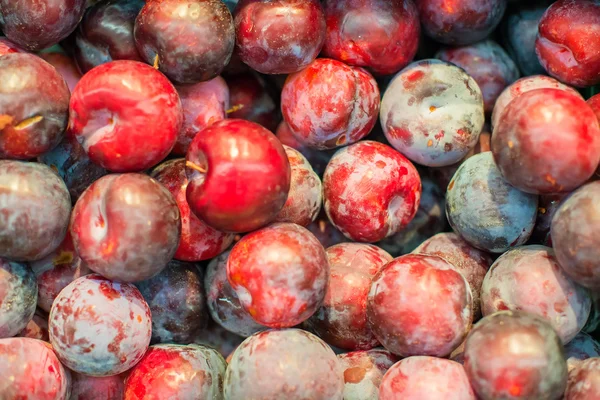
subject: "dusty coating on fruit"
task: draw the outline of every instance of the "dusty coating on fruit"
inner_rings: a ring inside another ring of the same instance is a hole
[[[23,330],[18,333],[15,337],[20,337],[36,339],[44,341],[49,342],[48,320],[46,316],[41,313],[36,312],[31,320],[27,324]]]
[[[297,329],[275,330],[258,333],[248,338],[238,347],[233,355],[226,372],[224,384],[225,399],[259,398],[266,400],[284,399],[289,400],[342,400],[344,387],[343,370],[335,355],[329,346],[313,334]]]
[[[569,372],[582,361],[594,357],[600,357],[600,344],[588,334],[580,331],[564,348],[565,352],[565,358],[567,362]]]
[[[150,309],[138,290],[131,284],[113,282],[96,274],[80,277],[63,289],[53,304],[49,319],[50,341],[62,363],[70,369],[87,375],[98,376],[107,376],[119,374],[131,368],[142,358],[149,344],[151,336],[151,318]]]
[[[349,350],[368,350],[379,345],[378,341],[367,324],[367,298],[373,276],[386,264],[393,259],[387,252],[373,245],[356,243],[343,243],[327,248],[326,252],[330,267],[329,283],[323,304],[305,324],[308,329],[315,333],[330,345]]]
[[[279,113],[279,105],[275,100],[273,91],[263,77],[254,72],[247,72],[228,76],[226,80],[230,91],[230,104],[233,106],[228,110],[227,117],[231,119],[241,119],[251,121],[259,124],[273,132],[276,130],[278,122],[282,119]],[[275,94],[279,96],[280,92]]]
[[[135,19],[144,4],[144,0],[113,0],[105,2],[99,2],[87,9],[85,14],[75,33],[74,57],[80,69],[84,73],[99,65],[116,60],[126,60],[143,61],[136,48],[133,33]]]
[[[377,74],[386,75],[395,73],[408,64],[415,56],[419,42],[420,26],[417,8],[412,0],[389,1],[383,0],[341,0],[337,1],[326,2],[325,7],[327,26],[327,33],[323,52],[324,56],[336,59],[351,65],[367,68]]]
[[[306,226],[316,219],[321,209],[322,199],[322,184],[320,179],[311,166],[307,159],[299,151],[284,145],[291,169],[291,176],[290,189],[286,203],[275,219],[275,222],[286,222],[295,223],[302,226]]]
[[[379,388],[382,378],[386,372],[392,365],[398,361],[398,358],[386,350],[380,349],[373,349],[365,351],[357,351],[349,353],[340,354],[337,356],[343,370],[344,382],[344,391],[343,396],[344,400],[378,400]]]
[[[71,204],[69,193],[63,181],[47,166],[40,164],[6,160],[1,160],[0,165],[0,187],[4,188],[0,194],[0,256],[10,258],[14,260],[31,261],[43,258],[59,246],[65,236],[68,227]]]
[[[454,231],[474,247],[494,253],[502,253],[510,248],[526,243],[534,227],[537,212],[538,196],[522,192],[508,184],[503,178],[495,163],[491,152],[485,152],[474,156],[465,161],[458,169],[448,187],[446,195],[446,213],[450,224]]]
[[[266,328],[254,321],[250,314],[243,308],[235,292],[231,286],[227,278],[227,262],[230,252],[228,251],[213,259],[207,267],[204,282],[204,286],[206,294],[208,309],[213,320],[225,329],[242,337],[247,337]]]
[[[392,255],[397,256],[403,255],[411,252],[423,242],[434,235],[444,231],[447,227],[447,223],[445,213],[445,194],[434,181],[426,177],[421,177],[422,191],[419,207],[415,216],[408,225],[397,233],[383,240],[377,244]]]
[[[31,262],[30,265],[36,277],[38,289],[38,294],[37,303],[40,308],[49,313],[54,300],[58,295],[61,290],[74,280],[82,276],[92,273],[92,271],[84,265],[74,248],[70,232],[68,232],[62,243],[53,251],[45,257],[37,261]]]
[[[218,0],[151,0],[146,3],[136,18],[134,33],[137,49],[148,64],[158,63],[158,69],[174,82],[180,84],[190,84],[211,79],[219,75],[230,59],[234,48],[235,38],[235,30],[231,14],[224,3]]]
[[[524,76],[538,75],[546,72],[541,65],[535,52],[535,43],[538,31],[539,21],[547,8],[544,4],[539,6],[532,6],[518,10],[506,17],[502,25],[502,33],[503,43],[506,49]]]
[[[169,154],[176,141],[183,120],[180,100],[176,90],[166,77],[152,67],[136,61],[119,60],[100,65],[84,75],[72,93],[69,109],[69,133],[76,137],[92,161],[113,172],[141,171],[155,165]]]
[[[567,400],[591,400],[600,398],[600,357],[594,357],[581,362],[570,372],[564,399]]]
[[[277,223],[244,236],[231,250],[227,264],[227,277],[243,308],[248,311],[254,320],[260,324],[274,328],[292,327],[304,321],[312,315],[322,303],[326,293],[330,269],[324,248],[313,234],[305,228],[289,223]]]
[[[562,83],[551,77],[540,75],[534,75],[521,78],[506,88],[497,99],[494,105],[492,116],[491,125],[492,129],[497,126],[505,110],[511,102],[521,95],[530,91],[538,89],[560,89],[583,99],[580,93],[574,89]]]
[[[521,95],[510,103],[506,108],[503,119],[496,125],[491,144],[495,160],[503,176],[510,184],[519,189],[531,193],[553,193],[571,191],[585,183],[594,173],[600,160],[600,127],[594,111],[579,97],[558,89],[536,89]]]
[[[285,204],[290,186],[291,169],[283,146],[273,134],[258,124],[242,120],[228,119],[209,126],[193,139],[186,157],[186,173],[189,180],[186,197],[192,212],[213,228],[229,232],[249,232],[265,226],[273,220]]]
[[[599,236],[600,222],[600,182],[592,182],[580,188],[562,202],[552,220],[551,233],[556,257],[564,271],[577,282],[586,287],[595,289],[600,288],[600,265],[598,261],[600,254]]]
[[[494,262],[484,280],[481,291],[481,304],[483,315],[487,316],[501,310],[523,311],[538,315],[548,322],[557,332],[564,345],[570,342],[584,326],[589,316],[591,305],[591,299],[587,290],[577,284],[563,272],[555,257],[553,249],[543,246],[531,245],[516,248],[508,251]]]
[[[181,229],[180,216],[176,201],[166,188],[150,177],[140,174],[130,173],[126,174],[110,174],[93,183],[81,196],[74,207],[71,220],[71,232],[76,251],[88,268],[110,279],[128,282],[135,282],[150,278],[160,272],[172,258],[178,246]]]
[[[491,113],[494,107],[494,103],[504,88],[511,84],[519,78],[520,73],[514,62],[501,46],[491,40],[486,40],[467,46],[455,48],[445,48],[436,54],[436,58],[453,64],[461,68],[476,81],[482,93],[484,104],[485,113]]]
[[[385,91],[381,105],[380,120],[385,136],[391,145],[412,161],[423,165],[436,167],[449,165],[459,161],[476,145],[485,120],[482,94],[475,80],[458,67],[442,61],[430,59],[412,63],[395,76]]]
[[[94,181],[107,174],[106,170],[100,166],[92,162],[87,155],[84,149],[74,136],[70,135],[66,135],[60,143],[51,150],[41,155],[38,159],[38,161],[49,166],[62,178],[68,189],[71,197],[71,201],[75,202],[79,197]]]
[[[227,117],[226,111],[229,109],[230,105],[229,99],[230,95],[229,89],[224,79],[218,76],[210,80],[191,85],[182,85],[176,87],[178,93],[181,101],[183,113],[183,123],[176,142],[172,152],[173,154],[185,156],[191,142],[195,136],[197,134],[206,127]]]
[[[462,365],[454,361],[426,356],[413,356],[401,360],[389,369],[382,379],[379,394],[379,400],[386,400],[415,399],[426,400],[448,399],[457,400],[476,400],[475,395]]]
[[[325,39],[325,17],[319,0],[281,0],[275,1],[253,0],[240,0],[235,10],[236,44],[236,50],[242,61],[258,72],[269,74],[290,74],[303,69],[315,59],[321,50]]]
[[[226,330],[210,319],[207,327],[199,332],[193,340],[192,343],[200,344],[206,346],[216,349],[223,357],[227,357],[241,344],[244,339],[240,336]]]
[[[362,141],[338,151],[331,160],[326,169],[323,180],[324,194],[324,208],[329,218],[336,228],[353,241],[374,242],[381,240],[400,231],[413,219],[418,209],[421,196],[421,182],[417,170],[406,158],[389,146],[374,141]]]
[[[181,221],[181,233],[178,247],[173,257],[183,261],[196,261],[207,260],[215,257],[229,247],[233,242],[235,235],[219,231],[210,227],[192,213],[186,199],[186,192],[189,181],[186,175],[186,161],[182,157],[164,162],[158,166],[152,171],[151,176],[167,188],[176,201],[179,210]]]
[[[105,377],[94,377],[84,375],[71,371],[72,383],[70,400],[94,400],[98,399],[105,400],[122,400],[124,395],[124,384],[122,375],[118,375]]]
[[[34,54],[18,53],[4,54],[0,59],[0,157],[6,159],[20,159],[27,160],[38,156],[50,150],[60,142],[67,124],[70,93],[66,83],[62,77],[54,67]]]
[[[152,318],[152,343],[176,343],[189,344],[200,330],[206,327],[208,315],[203,284],[203,277],[200,269],[195,265],[172,260],[165,269],[151,279],[135,284],[150,307]]]
[[[416,2],[418,9],[422,26],[424,33],[438,42],[451,45],[465,45],[477,42],[487,37],[498,25],[506,9],[507,0],[420,0]]]
[[[363,69],[349,66],[333,59],[317,59],[305,69],[288,77],[281,93],[281,108],[284,119],[293,134],[300,143],[321,150],[330,149],[357,142],[369,133],[375,125],[380,104],[380,95],[377,83],[373,77]]]
[[[369,325],[372,331],[386,349],[399,356],[426,355],[441,357],[449,355],[463,340],[471,328],[473,300],[468,282],[450,263],[436,256],[408,254],[395,259],[380,270],[373,280],[368,297],[367,314]]]
[[[49,344],[39,340],[28,338],[8,338],[0,340],[0,399],[46,400],[69,400],[71,380],[68,370],[62,366]]]
[[[2,258],[0,261],[0,338],[5,338],[14,336],[26,327],[28,323],[32,318],[36,309],[37,295],[37,289],[35,276],[28,265],[22,263],[14,262]]]
[[[492,263],[492,258],[485,252],[471,246],[459,236],[454,233],[439,233],[425,241],[413,251],[413,254],[425,254],[439,257],[445,260],[454,266],[466,279],[470,287],[473,299],[473,311],[474,321],[481,317],[480,297],[482,284],[485,276]]]
[[[471,384],[479,397],[483,399],[522,399],[526,398],[537,399],[560,399],[566,386],[567,368],[562,345],[560,339],[551,326],[539,317],[523,312],[502,311],[486,317],[474,326],[466,341],[464,356],[464,365]]]
[[[46,1],[42,3],[31,1],[19,1],[1,0],[0,5],[0,28],[10,40],[31,51],[39,51],[58,43],[69,35],[77,26],[85,10],[86,0],[78,0]]]
[[[539,61],[549,74],[565,83],[579,87],[591,86],[600,83],[600,39],[598,35],[600,22],[600,4],[595,1],[585,0],[559,0],[552,4],[543,15],[539,23],[539,30],[535,48]]]
[[[221,355],[215,349],[195,344],[185,345],[165,344],[150,347],[144,357],[131,371],[125,383],[125,393],[124,400],[157,400],[170,399],[179,400],[196,398],[201,399],[223,399],[223,381],[227,364]]]

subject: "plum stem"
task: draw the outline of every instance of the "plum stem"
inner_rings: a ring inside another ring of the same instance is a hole
[[[153,61],[153,67],[158,70],[159,68],[159,58],[158,54],[156,54]]]
[[[233,106],[225,112],[227,113],[225,114],[230,114],[239,110],[245,107],[244,106],[243,104],[238,104]]]
[[[186,161],[186,167],[188,167],[197,171],[198,171],[203,174],[207,172],[207,170],[195,164],[190,161]]]
[[[14,128],[16,130],[20,130],[25,129],[38,122],[44,119],[44,117],[39,115],[33,117],[31,117],[24,120],[15,125]]]

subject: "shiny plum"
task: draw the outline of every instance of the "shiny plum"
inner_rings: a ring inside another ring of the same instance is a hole
[[[279,114],[278,104],[276,103],[274,94],[269,89],[268,84],[264,78],[255,73],[249,72],[232,76],[228,76],[226,80],[229,87],[231,109],[227,110],[227,117],[233,119],[241,119],[254,122],[261,125],[271,131],[274,132],[281,118]]]

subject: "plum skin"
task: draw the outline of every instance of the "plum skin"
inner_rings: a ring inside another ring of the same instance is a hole
[[[398,361],[398,357],[386,350],[382,349],[373,349],[371,350],[363,350],[340,354],[337,356],[343,370],[344,382],[344,400],[374,400],[378,399],[379,388],[382,379],[387,370],[391,367]]]
[[[36,308],[38,292],[35,277],[32,270],[27,264],[9,261],[5,259],[0,259],[0,338],[8,338],[14,336],[24,329],[32,318],[35,312]]]

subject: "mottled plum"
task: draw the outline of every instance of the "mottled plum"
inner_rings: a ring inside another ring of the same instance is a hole
[[[25,328],[35,313],[37,300],[37,288],[34,274],[29,266],[25,264],[11,261],[4,259],[0,259],[0,338],[6,338],[14,336]]]

